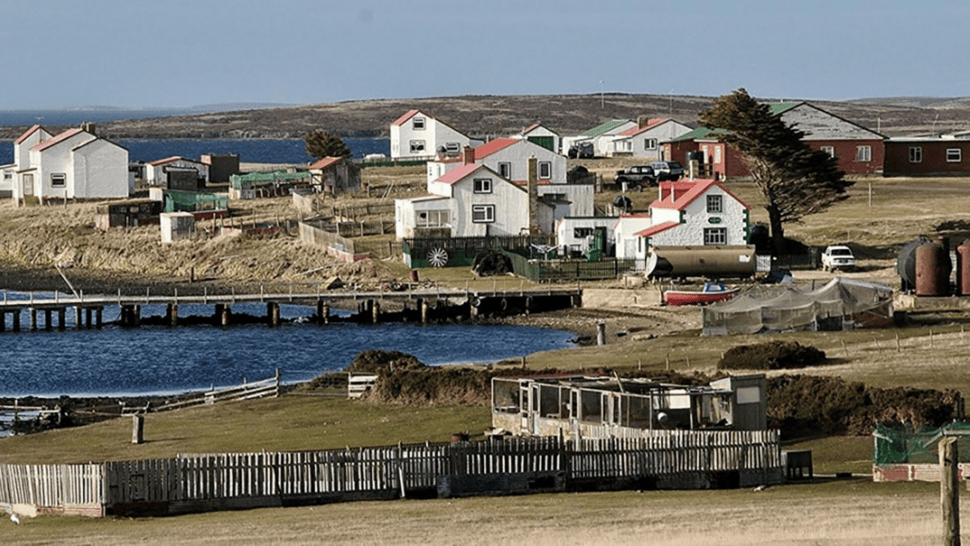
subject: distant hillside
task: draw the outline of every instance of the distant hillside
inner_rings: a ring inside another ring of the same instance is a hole
[[[346,136],[373,137],[387,136],[390,123],[406,111],[417,108],[467,134],[475,136],[503,136],[515,133],[535,122],[540,122],[563,135],[578,134],[609,119],[635,119],[640,116],[655,117],[671,117],[696,127],[698,113],[711,105],[712,97],[673,95],[642,95],[609,93],[602,95],[466,96],[412,99],[389,99],[342,102],[293,107],[255,108],[115,121],[100,124],[99,129],[110,138],[301,138],[309,131],[317,129],[334,130]],[[896,136],[970,129],[970,98],[911,98],[902,97],[833,101],[809,101],[825,110],[888,136]],[[0,128],[0,138],[15,139],[24,128]]]

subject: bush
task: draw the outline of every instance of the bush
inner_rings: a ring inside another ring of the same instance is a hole
[[[814,347],[808,346],[803,346],[796,342],[773,341],[767,343],[734,347],[725,353],[717,365],[717,369],[739,369],[762,370],[793,369],[824,364],[827,360],[824,352]]]

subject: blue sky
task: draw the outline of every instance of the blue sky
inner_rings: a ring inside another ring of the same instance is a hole
[[[719,0],[666,1],[526,0],[376,0],[372,1],[246,0],[46,0],[5,2],[0,13],[0,64],[4,73],[0,109],[42,109],[78,105],[151,106],[168,107],[237,102],[312,104],[361,99],[432,97],[477,94],[575,94],[607,92],[719,96],[743,86],[755,97],[784,99],[832,99],[901,96],[953,97],[970,95],[970,73],[963,58],[970,15],[970,4],[951,0]]]

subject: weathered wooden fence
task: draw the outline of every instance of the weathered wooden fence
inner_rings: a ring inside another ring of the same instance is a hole
[[[660,488],[738,487],[751,485],[780,483],[783,477],[778,432],[681,431],[661,434],[651,438],[564,441],[557,437],[409,445],[291,453],[184,454],[172,459],[109,462],[98,465],[87,465],[83,480],[71,466],[0,466],[0,503],[35,505],[41,510],[66,511],[68,506],[88,507],[100,504],[100,509],[87,509],[92,514],[162,514],[372,499],[388,499],[417,494],[445,496],[524,493],[588,488],[615,489],[647,483]]]

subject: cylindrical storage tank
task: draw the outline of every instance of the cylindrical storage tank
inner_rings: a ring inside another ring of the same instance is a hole
[[[963,296],[970,296],[970,238],[956,248],[957,257],[956,261],[957,269],[957,277],[956,282],[958,295]]]
[[[923,296],[944,296],[949,294],[949,276],[952,268],[948,254],[942,245],[930,242],[916,247],[915,252],[916,277],[915,284],[916,295]]]
[[[745,246],[701,247],[654,247],[647,257],[645,275],[650,278],[673,277],[738,278],[747,278],[753,276],[758,268],[754,245]]]

